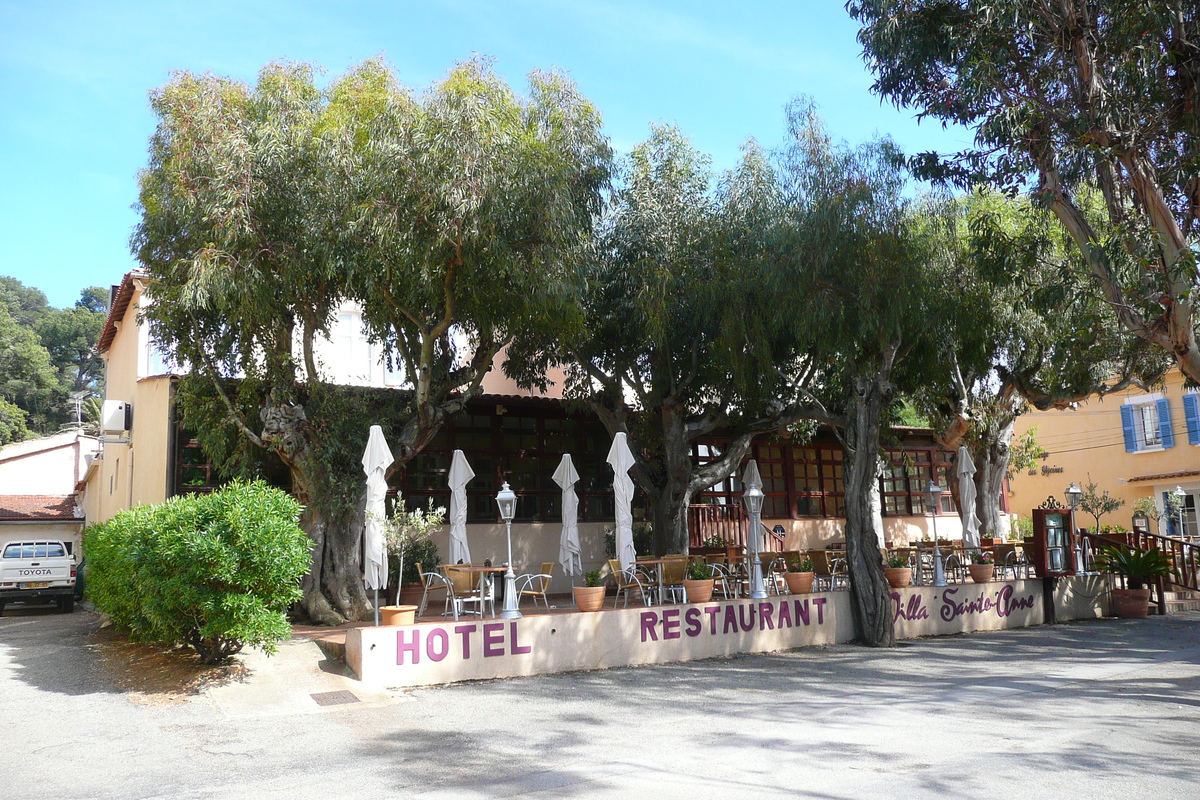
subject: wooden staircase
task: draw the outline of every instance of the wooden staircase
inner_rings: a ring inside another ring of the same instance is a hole
[[[1165,606],[1165,614],[1171,614],[1186,611],[1200,611],[1200,592],[1176,589],[1168,589],[1163,592],[1162,599],[1162,606]],[[1152,605],[1150,613],[1160,613],[1160,605]]]
[[[1092,556],[1102,547],[1121,546],[1139,550],[1156,549],[1170,557],[1172,565],[1172,575],[1166,579],[1158,579],[1152,583],[1152,599],[1151,612],[1162,615],[1184,611],[1200,610],[1200,547],[1180,539],[1138,531],[1102,536],[1082,530],[1077,532],[1083,547],[1085,564],[1090,567]]]

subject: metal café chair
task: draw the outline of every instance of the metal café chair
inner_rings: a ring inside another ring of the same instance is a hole
[[[624,595],[624,607],[628,607],[629,594],[633,589],[637,590],[645,606],[653,605],[652,597],[643,581],[643,577],[639,575],[636,566],[632,565],[628,570],[621,569],[620,562],[616,559],[608,559],[607,564],[617,589],[614,604]]]
[[[517,606],[527,596],[532,597],[535,609],[539,598],[547,610],[554,607],[549,604],[547,594],[552,578],[554,562],[543,562],[541,566],[541,572],[536,574],[523,574],[517,578],[518,585]]]
[[[681,555],[677,557],[670,556],[664,557],[670,559],[663,562],[659,567],[662,571],[662,591],[671,598],[671,602],[683,602],[684,596],[683,580],[686,576],[686,572],[689,561],[687,557]],[[660,603],[668,602],[664,599],[659,598]]]
[[[450,603],[454,595],[453,588],[453,583],[445,576],[435,572],[426,572],[422,570],[422,565],[417,563],[417,570],[423,585],[423,594],[417,612],[417,617],[424,616],[430,595],[443,595],[445,600],[444,616],[452,611],[456,622],[458,619],[458,605]]]
[[[466,612],[466,604],[471,603],[476,604],[478,610],[470,613],[477,613],[482,617],[485,606],[490,602],[492,615],[496,617],[495,606],[495,598],[490,575],[484,582],[481,590],[480,580],[476,573],[454,568],[456,565],[444,565],[445,576],[453,583],[453,592],[452,599],[456,608],[455,619]]]

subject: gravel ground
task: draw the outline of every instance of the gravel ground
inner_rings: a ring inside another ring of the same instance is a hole
[[[308,640],[292,640],[273,659],[249,653],[239,665],[214,674],[196,669],[188,657],[129,646],[85,610],[68,615],[10,606],[0,621],[0,798],[227,798],[454,797],[706,798],[731,796],[827,798],[1200,798],[1200,611],[1144,621],[1102,621],[906,642],[891,651],[836,645],[762,656],[377,693],[364,692]],[[348,690],[358,702],[321,707],[311,695]]]

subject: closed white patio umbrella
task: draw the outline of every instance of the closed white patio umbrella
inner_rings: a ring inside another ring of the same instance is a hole
[[[581,548],[578,531],[578,500],[574,486],[579,479],[579,475],[573,465],[570,454],[564,454],[558,467],[553,475],[553,479],[562,488],[562,528],[560,540],[559,562],[567,575],[572,577],[576,574],[582,574]]]
[[[471,558],[466,533],[467,504],[466,485],[475,475],[462,450],[454,450],[453,457],[448,479],[451,495],[450,505],[449,564],[471,564]]]
[[[363,577],[366,588],[374,591],[376,623],[378,625],[379,607],[378,594],[380,589],[386,589],[388,576],[386,545],[382,530],[386,514],[385,502],[387,487],[385,472],[394,459],[379,425],[373,425],[370,429],[368,443],[362,458],[363,469],[366,476],[366,500],[363,539],[364,558],[363,567]]]
[[[614,468],[614,492],[616,525],[615,538],[616,553],[622,569],[628,569],[636,560],[636,552],[633,541],[632,522],[632,501],[634,484],[627,471],[634,465],[634,457],[627,443],[627,438],[625,432],[617,432],[607,457],[607,462]]]
[[[960,501],[962,506],[960,510],[963,527],[963,546],[970,549],[976,549],[980,547],[980,523],[976,511],[976,489],[973,478],[976,469],[970,454],[966,446],[960,446],[957,453],[955,469],[958,478]]]

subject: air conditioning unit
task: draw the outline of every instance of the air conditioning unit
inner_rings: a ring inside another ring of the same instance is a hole
[[[132,404],[124,401],[114,400],[104,400],[102,407],[101,419],[102,427],[102,434],[120,434],[129,432],[132,428],[133,416]]]

